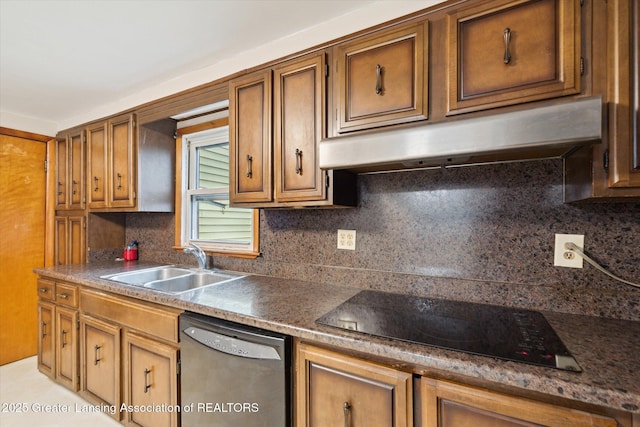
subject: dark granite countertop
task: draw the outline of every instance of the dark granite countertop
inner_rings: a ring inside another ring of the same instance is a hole
[[[70,281],[96,289],[115,293],[283,333],[314,342],[333,346],[368,357],[389,361],[417,372],[473,381],[490,381],[500,387],[537,392],[556,398],[565,398],[577,401],[640,414],[640,322],[549,312],[542,312],[583,369],[583,373],[577,373],[507,361],[358,333],[317,324],[315,320],[359,292],[361,289],[254,275],[176,295],[167,294],[135,286],[120,284],[99,277],[125,270],[152,267],[152,263],[125,263],[116,263],[69,265],[36,269],[35,273],[55,279]]]

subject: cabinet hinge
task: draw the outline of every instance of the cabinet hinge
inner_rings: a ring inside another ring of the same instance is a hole
[[[133,198],[135,201],[136,197],[136,193],[134,190],[133,194]]]
[[[325,64],[325,77],[328,77],[329,75],[329,64]]]
[[[585,64],[584,57],[581,57],[580,60],[580,75],[583,76],[585,72]]]
[[[85,143],[86,143],[86,136],[83,132],[82,138],[82,142]]]
[[[48,161],[46,160],[43,161],[44,165],[44,171],[45,173],[48,172]]]
[[[326,188],[329,188],[330,184],[330,180],[328,171],[325,171],[325,184]]]
[[[177,367],[176,365],[177,371],[177,375],[180,375],[181,373],[181,360],[178,360],[176,363]]]
[[[609,167],[609,151],[607,148],[603,154],[603,167],[605,171],[608,171]]]
[[[173,138],[175,141],[178,137],[178,134],[177,129],[176,131],[174,131]]]

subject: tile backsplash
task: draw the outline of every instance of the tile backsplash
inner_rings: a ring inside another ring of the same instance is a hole
[[[262,210],[260,218],[260,244],[262,256],[254,260],[216,257],[215,262],[218,267],[288,278],[418,294],[422,295],[635,320],[640,320],[640,290],[614,281],[586,263],[583,269],[553,267],[554,233],[585,234],[585,251],[616,274],[631,281],[640,282],[640,203],[594,204],[569,205],[562,202],[562,163],[559,159],[528,162],[366,175],[359,175],[359,207],[351,209],[325,210]],[[173,214],[134,213],[126,216],[126,240],[140,240],[140,259],[159,262],[196,264],[192,257],[170,249],[174,243]],[[357,230],[356,251],[336,249],[338,228]]]

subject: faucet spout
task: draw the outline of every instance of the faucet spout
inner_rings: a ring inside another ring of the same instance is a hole
[[[206,254],[202,248],[201,248],[197,245],[191,242],[188,244],[193,247],[190,247],[184,248],[183,252],[185,253],[189,253],[193,254],[196,258],[200,269],[205,269],[206,265]]]

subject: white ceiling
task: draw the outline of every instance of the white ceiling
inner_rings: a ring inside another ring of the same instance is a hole
[[[0,125],[10,127],[11,122],[55,131],[120,111],[288,54],[438,3],[434,0],[88,0],[0,0]],[[20,129],[40,133],[33,129]]]

